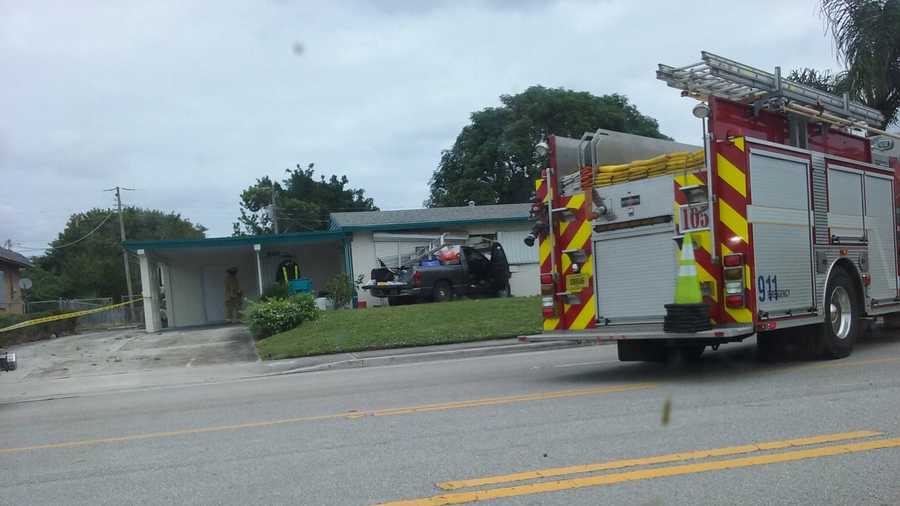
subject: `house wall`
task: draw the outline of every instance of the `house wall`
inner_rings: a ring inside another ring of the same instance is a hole
[[[211,255],[206,259],[198,258],[193,255],[180,257],[176,254],[170,255],[160,261],[167,265],[169,273],[169,290],[171,301],[166,302],[166,307],[172,309],[169,319],[169,327],[179,327],[223,322],[221,316],[224,312],[224,297],[219,292],[213,293],[209,288],[224,289],[226,269],[233,266],[238,268],[238,279],[245,298],[255,298],[259,295],[258,291],[257,272],[253,248],[247,247],[249,251],[224,255]],[[207,271],[208,282],[204,284],[204,271]]]
[[[170,328],[218,323],[224,319],[224,285],[227,269],[232,266],[238,268],[237,278],[246,299],[257,299],[260,294],[257,273],[256,254],[251,244],[238,248],[203,248],[167,251],[153,259],[166,266],[163,284],[168,284],[166,310]],[[260,251],[263,280],[263,289],[276,283],[277,266],[288,255],[300,265],[301,277],[309,277],[312,283],[314,294],[325,289],[327,281],[343,270],[343,247],[339,241],[323,243],[264,245]]]
[[[495,235],[497,240],[502,244],[510,261],[511,278],[510,283],[512,294],[516,296],[537,295],[539,291],[538,247],[528,248],[521,242],[531,229],[531,223],[523,222],[519,223],[476,224],[467,226],[453,226],[451,231],[463,231],[471,235]],[[377,267],[374,234],[370,231],[353,232],[351,247],[354,278],[363,275],[365,280],[369,281],[371,270]],[[370,306],[387,305],[387,300],[373,297],[365,290],[359,290],[359,299],[365,301]],[[438,230],[408,230],[412,234],[440,234]],[[399,234],[405,231],[397,230],[390,232]]]
[[[20,268],[16,266],[11,266],[7,264],[0,264],[0,314],[22,314],[24,311],[24,305],[21,291],[19,287],[20,275]]]
[[[363,280],[369,281],[371,270],[377,266],[375,258],[375,248],[372,232],[353,232],[351,239],[352,276],[356,279],[359,275],[363,275]],[[358,299],[366,302],[369,306],[382,305],[387,302],[371,296],[367,290],[357,290]]]
[[[174,262],[168,264],[169,278],[169,296],[171,300],[166,300],[169,322],[169,326],[182,326],[201,325],[206,323],[203,295],[202,278],[202,269],[195,265],[184,265]]]

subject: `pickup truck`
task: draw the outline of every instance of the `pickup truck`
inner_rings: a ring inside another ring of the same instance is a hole
[[[510,271],[506,255],[501,245],[495,241],[478,246],[456,245],[443,245],[397,268],[390,268],[380,261],[382,267],[371,270],[371,282],[361,287],[376,297],[387,297],[389,306],[400,305],[429,300],[436,302],[448,301],[455,296],[510,296]]]

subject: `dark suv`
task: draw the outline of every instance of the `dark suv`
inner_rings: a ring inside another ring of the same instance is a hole
[[[443,245],[396,269],[383,266],[372,270],[370,283],[361,287],[377,297],[387,297],[389,305],[409,304],[426,300],[441,302],[449,300],[454,296],[510,296],[510,270],[504,250],[498,242],[490,242],[479,246],[455,245]]]

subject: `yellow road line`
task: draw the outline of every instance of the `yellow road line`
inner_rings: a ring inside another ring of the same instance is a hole
[[[0,454],[12,453],[46,449],[70,448],[113,443],[120,443],[150,439],[268,427],[287,424],[338,419],[355,419],[371,416],[375,417],[400,415],[509,404],[514,403],[622,392],[655,388],[654,384],[626,384],[614,386],[560,391],[555,391],[499,397],[386,409],[351,411],[331,414],[288,418],[281,419],[160,432],[155,432],[112,437],[89,439],[12,448],[0,448]]]
[[[437,487],[446,490],[453,490],[457,489],[567,475],[647,465],[659,464],[726,456],[834,442],[883,435],[879,432],[863,431],[843,433],[785,440],[706,450],[691,451],[643,458],[629,459],[593,464],[561,467],[474,479],[438,483]]]
[[[592,388],[562,391],[543,392],[539,393],[472,400],[401,408],[396,408],[376,410],[354,413],[354,417],[371,416],[387,416],[447,410],[474,407],[498,405],[530,401],[544,400],[591,395],[622,392],[655,388],[655,384],[628,384],[616,386]]]
[[[831,446],[718,461],[705,462],[616,473],[566,480],[555,481],[477,491],[450,493],[424,498],[383,503],[379,506],[439,506],[567,490],[657,478],[683,475],[811,459],[880,449],[900,447],[900,438],[893,438],[857,443]]]
[[[0,448],[0,454],[21,452],[34,450],[47,449],[68,448],[101,444],[126,442],[150,439],[235,430],[267,427],[285,424],[332,419],[345,418],[347,413],[289,418],[229,425],[205,427],[190,429],[160,432],[155,432],[122,436],[71,441],[15,448]]]

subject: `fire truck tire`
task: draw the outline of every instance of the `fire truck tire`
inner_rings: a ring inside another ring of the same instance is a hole
[[[827,359],[836,359],[846,357],[850,355],[860,330],[860,308],[859,299],[856,288],[846,270],[836,268],[827,285],[824,304],[825,320],[820,329],[818,343],[818,355]]]
[[[442,280],[435,283],[432,294],[432,300],[435,302],[444,302],[449,301],[452,297],[452,292],[450,284],[446,280]]]

